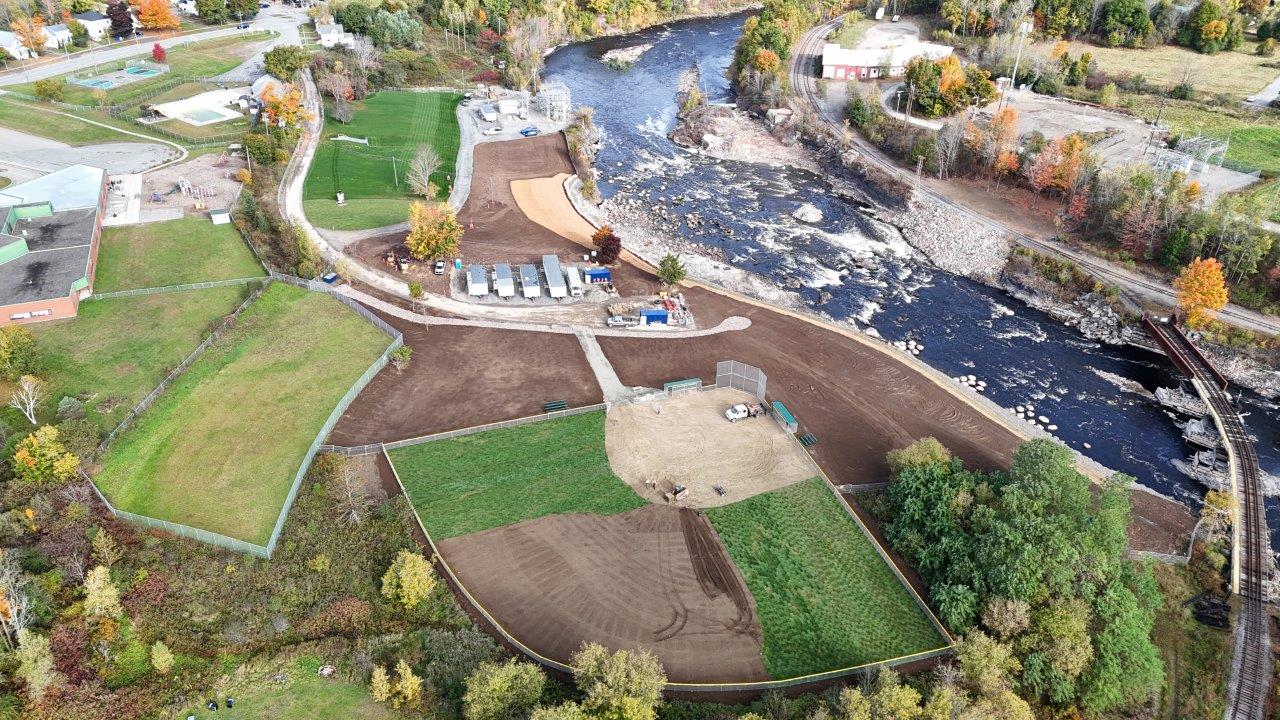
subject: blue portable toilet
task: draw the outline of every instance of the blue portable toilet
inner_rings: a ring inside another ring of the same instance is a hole
[[[642,325],[662,324],[664,325],[668,324],[669,315],[667,310],[663,309],[642,309],[639,314]]]
[[[606,283],[611,281],[611,271],[607,268],[587,268],[585,271],[586,280],[590,284]]]

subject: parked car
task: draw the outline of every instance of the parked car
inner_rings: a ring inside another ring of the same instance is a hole
[[[539,135],[540,131],[534,126],[528,126],[520,131],[520,134],[525,137],[533,137]]]
[[[236,28],[243,30],[247,29],[251,26],[249,22],[242,22],[237,24]]]
[[[727,420],[731,422],[736,422],[741,419],[758,417],[764,413],[763,407],[758,404],[736,404],[725,410],[724,414]]]
[[[260,2],[259,4],[259,8],[262,9],[267,9],[270,7],[269,3],[265,2]]]
[[[484,130],[482,134],[486,136],[495,136],[501,134],[501,129],[497,127],[491,127]]]
[[[446,262],[443,259],[435,261],[433,268],[433,271],[435,275],[441,276],[445,274]]]

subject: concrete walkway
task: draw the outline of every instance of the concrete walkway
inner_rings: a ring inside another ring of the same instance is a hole
[[[605,402],[612,404],[627,401],[634,395],[634,391],[626,386],[621,382],[612,365],[598,343],[594,335],[581,331],[576,334],[588,362],[602,391]]]
[[[692,330],[668,329],[629,329],[588,327],[578,324],[514,320],[495,315],[488,318],[474,317],[455,318],[421,314],[385,301],[363,292],[349,285],[341,285],[335,291],[383,313],[423,325],[479,327],[495,329],[577,335],[581,333],[589,333],[595,336],[623,337],[653,339],[668,338],[683,339],[708,336],[747,329],[751,324],[750,319],[742,316],[730,316],[712,328]],[[465,310],[481,309],[477,306],[454,301],[448,301]],[[436,307],[431,300],[439,296],[430,296],[418,301],[429,307]]]

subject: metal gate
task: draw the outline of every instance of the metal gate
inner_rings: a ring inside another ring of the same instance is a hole
[[[761,369],[737,361],[727,360],[717,362],[716,381],[716,387],[729,387],[751,393],[761,402],[765,400],[767,385],[767,376]]]

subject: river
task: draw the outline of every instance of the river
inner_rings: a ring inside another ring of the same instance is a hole
[[[835,196],[823,178],[810,172],[717,160],[681,149],[665,138],[675,121],[675,89],[678,75],[697,64],[703,88],[712,102],[733,101],[725,74],[745,14],[675,23],[632,34],[566,46],[547,56],[546,79],[563,81],[572,91],[574,106],[591,105],[605,141],[597,161],[604,197],[664,206],[678,217],[694,211],[708,222],[680,228],[687,239],[721,250],[730,263],[797,290],[814,310],[893,340],[913,339],[925,346],[920,358],[950,376],[973,374],[987,382],[987,395],[1004,407],[1030,404],[1056,426],[1055,436],[1110,468],[1134,476],[1142,485],[1196,507],[1204,488],[1173,465],[1191,452],[1173,421],[1150,396],[1157,386],[1175,386],[1180,378],[1165,358],[1139,349],[1103,345],[992,288],[933,268],[892,230],[866,215],[858,206]],[[1247,393],[1240,399],[1265,472],[1280,476],[1280,404]],[[643,43],[654,45],[624,72],[606,66],[598,60],[608,50]],[[811,225],[790,216],[805,201],[819,207],[824,219]],[[1274,547],[1280,548],[1280,500],[1267,504]]]

